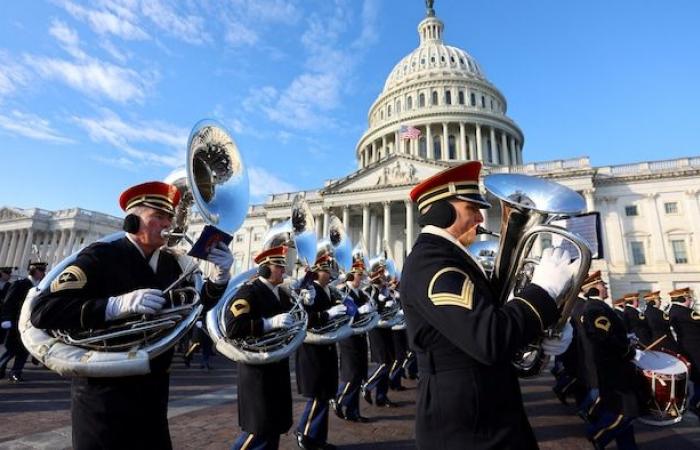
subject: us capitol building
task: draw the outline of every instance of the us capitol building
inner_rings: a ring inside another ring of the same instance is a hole
[[[595,260],[591,269],[601,269],[609,282],[613,299],[628,292],[661,290],[663,295],[677,287],[690,286],[700,294],[700,157],[695,157],[592,168],[587,157],[532,163],[523,162],[524,133],[507,114],[507,98],[488,80],[478,62],[464,50],[443,43],[444,25],[431,8],[418,26],[419,46],[399,61],[388,76],[382,91],[368,110],[368,127],[355,146],[357,170],[342,178],[330,180],[319,190],[272,194],[264,204],[251,205],[243,226],[236,232],[231,246],[235,257],[234,271],[238,272],[252,266],[255,255],[260,252],[267,229],[290,216],[292,200],[298,194],[304,196],[316,218],[317,236],[326,236],[331,215],[336,215],[345,225],[354,244],[362,238],[371,256],[387,249],[400,267],[419,233],[416,207],[409,201],[408,192],[418,182],[446,168],[473,159],[484,163],[483,173],[520,173],[554,180],[583,194],[588,211],[599,211],[604,258]],[[21,275],[29,259],[36,256],[55,264],[72,252],[121,227],[122,219],[77,208],[58,211],[0,208],[0,266],[19,266]],[[501,214],[499,206],[489,209],[483,226],[498,231]],[[419,138],[405,139],[399,134],[402,126],[420,130]],[[192,235],[199,235],[202,221],[189,228]]]

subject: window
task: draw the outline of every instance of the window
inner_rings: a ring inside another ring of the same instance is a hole
[[[407,99],[406,108],[407,110],[411,110],[412,108],[412,97],[408,97]]]
[[[464,105],[465,103],[464,93],[463,91],[459,91],[458,97],[458,101],[460,105]]]
[[[439,136],[435,136],[433,139],[433,147],[434,151],[433,158],[437,160],[443,159],[442,158],[441,140]]]
[[[639,241],[633,241],[629,244],[631,244],[632,257],[632,261],[633,265],[642,265],[646,264],[646,262],[643,242]]]
[[[485,98],[486,97],[482,95],[481,98],[481,107],[484,108],[486,107]]]
[[[419,107],[424,107],[425,105],[425,96],[422,92],[419,96]]]
[[[677,202],[665,202],[664,205],[665,213],[668,214],[678,214],[678,206]]]
[[[432,105],[438,105],[438,93],[435,91],[433,91],[432,94]]]
[[[625,215],[628,216],[638,216],[638,210],[636,205],[628,205],[626,206],[625,207]]]
[[[456,150],[456,141],[455,136],[451,135],[448,138],[448,158],[452,160],[457,159]]]
[[[686,249],[685,240],[673,240],[671,241],[674,258],[676,264],[688,264],[688,259]]]
[[[470,102],[471,106],[476,106],[476,98],[474,93],[471,93],[470,96]]]
[[[399,99],[396,104],[396,112],[398,115],[401,111],[401,102]]]
[[[427,151],[426,138],[422,136],[422,137],[419,138],[419,156],[423,158],[427,158]]]
[[[240,243],[244,241],[244,237],[243,234],[236,234],[235,242],[238,243]]]
[[[387,117],[391,117],[392,109],[391,105],[388,105],[387,110]]]
[[[493,110],[494,110],[494,106],[493,99],[491,99],[490,102],[490,109]]]
[[[445,92],[445,104],[447,105],[451,105],[451,90],[450,92],[449,90]]]

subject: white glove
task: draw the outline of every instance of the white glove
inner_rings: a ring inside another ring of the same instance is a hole
[[[385,307],[389,308],[394,306],[395,302],[394,300],[387,300],[385,303]]]
[[[229,280],[231,275],[230,270],[233,264],[233,256],[229,248],[222,242],[218,242],[216,246],[212,249],[207,257],[207,261],[211,262],[214,266],[214,269],[210,277],[211,281],[220,285],[226,284]]]
[[[279,329],[288,328],[292,326],[295,321],[289,313],[283,313],[274,316],[270,318],[263,318],[263,329],[265,333],[275,329]]]
[[[536,265],[531,282],[537,285],[546,291],[552,298],[556,300],[572,278],[572,275],[577,267],[577,262],[570,263],[570,255],[567,251],[559,247],[554,248],[548,247],[543,252],[539,264]]]
[[[573,328],[569,322],[567,322],[561,333],[561,336],[557,338],[546,338],[542,340],[541,346],[545,354],[552,356],[558,356],[565,352],[571,343],[573,336]]]
[[[369,303],[365,303],[365,304],[359,307],[358,309],[358,313],[361,314],[367,314],[373,311],[375,311],[374,310],[373,306]]]
[[[346,306],[342,304],[338,304],[325,311],[328,315],[329,319],[332,319],[347,312],[347,308]]]
[[[378,299],[380,302],[384,302],[387,298],[387,296],[383,294],[379,293],[381,294],[378,294]]]
[[[4,329],[10,329],[12,324],[12,322],[10,321],[3,321],[0,325],[1,328]]]
[[[644,351],[637,349],[635,349],[634,361],[637,362],[639,362],[642,358],[644,355]]]
[[[315,289],[302,289],[299,294],[300,299],[301,299],[303,304],[309,306],[314,304],[315,298]]]
[[[109,298],[105,312],[105,321],[116,320],[130,315],[139,314],[153,314],[162,308],[165,302],[162,291],[157,289],[138,289],[118,296]]]

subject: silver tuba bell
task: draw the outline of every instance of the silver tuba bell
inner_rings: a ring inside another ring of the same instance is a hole
[[[99,330],[40,330],[31,326],[30,317],[38,294],[49,288],[51,284],[76,258],[79,251],[60,262],[28,296],[21,313],[20,326],[23,341],[28,350],[49,368],[63,375],[98,377],[113,377],[145,374],[150,372],[149,361],[171,348],[195,323],[203,309],[199,299],[199,292],[203,284],[198,264],[178,250],[167,250],[175,253],[182,270],[180,278],[163,292],[173,291],[165,307],[156,314],[129,318]],[[170,238],[168,244],[175,244],[180,238],[185,237],[190,208],[194,203],[207,222],[231,233],[239,227],[245,217],[248,203],[248,177],[236,144],[223,127],[212,121],[201,121],[195,125],[189,137],[186,166],[168,180],[179,188],[184,201],[179,204],[173,221],[177,230],[163,235]],[[195,288],[175,289],[176,285],[187,279],[194,281]],[[109,242],[122,238],[125,234],[121,232],[103,238],[99,242]]]
[[[288,276],[281,287],[296,303],[289,312],[295,321],[290,328],[274,330],[259,337],[249,337],[241,339],[234,339],[227,337],[225,329],[225,314],[235,299],[235,295],[242,285],[257,276],[257,269],[250,269],[231,280],[226,291],[216,306],[207,313],[206,322],[207,329],[218,351],[233,361],[256,365],[273,363],[286,358],[304,342],[308,320],[307,314],[292,285],[292,278]],[[290,250],[287,254],[286,273],[293,273],[299,259],[303,261],[313,260],[316,246],[315,222],[307,203],[301,195],[297,194],[292,203],[291,218],[270,228],[263,239],[263,251],[282,245],[288,246]]]
[[[578,252],[580,263],[578,271],[569,285],[555,301],[559,307],[561,314],[559,321],[545,332],[547,337],[555,337],[560,333],[568,320],[576,298],[587,275],[591,262],[591,252],[588,244],[584,239],[562,227],[553,225],[549,222],[560,217],[578,214],[585,209],[585,200],[578,193],[560,184],[539,178],[517,174],[493,174],[484,178],[484,185],[488,191],[499,199],[502,212],[499,246],[495,258],[491,280],[499,301],[503,304],[515,293],[530,281],[534,267],[540,259],[532,251],[538,237],[545,235],[558,236],[567,248]],[[550,359],[543,353],[539,340],[530,344],[518,353],[513,363],[521,377],[525,378],[538,375]]]

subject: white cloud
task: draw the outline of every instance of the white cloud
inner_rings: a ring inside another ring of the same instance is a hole
[[[99,45],[111,56],[120,63],[123,64],[128,60],[130,56],[127,52],[122,51],[118,48],[109,40],[105,39]]]
[[[147,17],[159,28],[169,34],[189,43],[198,44],[211,41],[211,37],[205,30],[205,22],[203,18],[195,15],[182,15],[177,13],[170,5],[158,0],[146,0],[141,3],[141,12]],[[174,5],[180,4],[175,2]]]
[[[70,143],[74,141],[63,136],[51,126],[49,121],[36,115],[13,110],[10,115],[6,115],[0,114],[0,128],[4,129],[12,134],[27,137],[33,139],[55,143]]]
[[[250,182],[250,194],[254,202],[255,201],[262,201],[268,195],[274,193],[293,192],[300,191],[297,187],[279,178],[275,175],[260,167],[248,167],[248,174]]]
[[[28,84],[30,78],[29,73],[26,68],[16,62],[6,54],[0,51],[0,99],[4,96],[12,94],[20,87]]]
[[[162,122],[139,121],[138,123],[128,123],[110,110],[102,110],[102,117],[97,118],[79,117],[75,116],[71,119],[87,132],[92,142],[107,142],[124,153],[129,161],[172,167],[177,167],[183,165],[185,161],[184,154],[188,136],[187,130]],[[143,150],[142,147],[155,147],[159,150]],[[126,163],[120,159],[120,166]]]
[[[32,68],[43,78],[62,81],[77,90],[90,95],[104,96],[117,102],[138,101],[143,99],[148,89],[153,83],[157,77],[153,74],[146,77],[131,69],[121,67],[95,59],[88,59],[75,62],[54,58],[31,55],[25,55],[24,60],[26,64]]]
[[[257,43],[259,38],[257,33],[251,27],[246,27],[243,23],[239,22],[234,19],[228,19],[226,26],[225,42],[234,47],[241,46],[251,46]]]
[[[85,59],[86,55],[80,48],[78,32],[71,28],[61,21],[56,19],[53,19],[49,31],[49,33],[57,39],[62,47],[71,55],[77,59]]]
[[[128,7],[128,3],[122,5],[112,2],[103,2],[104,8],[101,10],[89,9],[69,1],[59,1],[59,5],[61,6],[74,17],[79,20],[85,21],[95,33],[102,35],[107,34],[112,34],[128,40],[144,40],[150,37],[136,22],[137,18]]]

